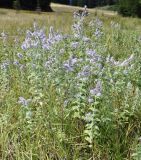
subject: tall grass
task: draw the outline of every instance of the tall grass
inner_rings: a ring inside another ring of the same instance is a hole
[[[17,14],[10,10],[10,14],[3,10],[0,27],[2,32],[0,42],[0,83],[0,158],[3,160],[28,160],[36,159],[51,160],[85,160],[89,159],[98,160],[102,159],[105,160],[141,159],[140,153],[141,117],[141,80],[140,62],[141,40],[141,33],[139,29],[140,24],[140,20],[100,15],[98,19],[93,12],[88,18],[79,14],[75,14],[74,20],[70,13],[55,13],[48,15],[44,14],[38,15],[31,13],[22,13]]]

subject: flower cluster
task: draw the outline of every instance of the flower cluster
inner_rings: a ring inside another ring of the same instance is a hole
[[[50,30],[49,35],[47,38],[45,31],[45,29],[44,28],[40,29],[37,26],[35,22],[34,25],[34,31],[32,32],[28,30],[26,34],[26,37],[24,41],[21,46],[22,49],[25,50],[29,49],[30,48],[35,48],[40,47],[46,50],[49,50],[52,46],[53,44],[58,42],[62,40],[64,38],[62,34],[54,32],[54,31],[53,27],[50,27]]]

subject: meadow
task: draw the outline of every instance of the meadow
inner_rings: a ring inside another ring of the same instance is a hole
[[[105,11],[97,9],[89,10],[89,15],[85,17],[85,8],[82,14],[77,13],[78,7],[71,7],[53,4],[52,6],[55,12],[37,14],[36,12],[18,11],[4,9],[0,9],[0,108],[0,159],[5,160],[141,160],[141,66],[141,19],[135,18],[124,18],[111,11]]]

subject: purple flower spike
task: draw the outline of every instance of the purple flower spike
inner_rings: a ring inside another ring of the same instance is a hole
[[[64,67],[67,71],[72,72],[74,70],[72,66],[71,66],[67,63],[66,63],[63,65]]]
[[[28,107],[29,103],[31,100],[32,99],[28,99],[26,100],[25,98],[21,97],[19,97],[19,99],[18,103],[24,106],[24,107]]]
[[[23,58],[23,55],[20,53],[18,53],[17,56],[20,60],[21,59]]]
[[[95,88],[91,89],[90,92],[91,95],[94,96],[100,97],[101,95],[102,90],[102,86],[101,81],[98,81]]]

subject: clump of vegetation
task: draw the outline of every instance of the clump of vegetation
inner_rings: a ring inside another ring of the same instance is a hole
[[[118,8],[119,13],[123,15],[124,16],[140,16],[139,10],[141,9],[140,2],[140,0],[119,0],[119,10]]]
[[[26,31],[25,39],[20,43],[21,39],[16,38],[12,45],[8,40],[8,35],[3,31],[1,35],[2,44],[1,42],[0,65],[0,79],[1,83],[0,88],[0,136],[0,155],[1,159],[36,159],[60,160],[79,159],[132,159],[140,156],[140,147],[138,140],[141,134],[141,81],[140,58],[141,42],[140,35],[135,31],[129,31],[121,25],[113,21],[108,25],[108,31],[102,20],[97,17],[89,21],[86,17],[87,10],[85,9],[83,13],[75,12],[74,17],[74,21],[71,34],[56,32],[52,26],[47,36],[44,28],[40,28],[35,21],[32,29]]]

